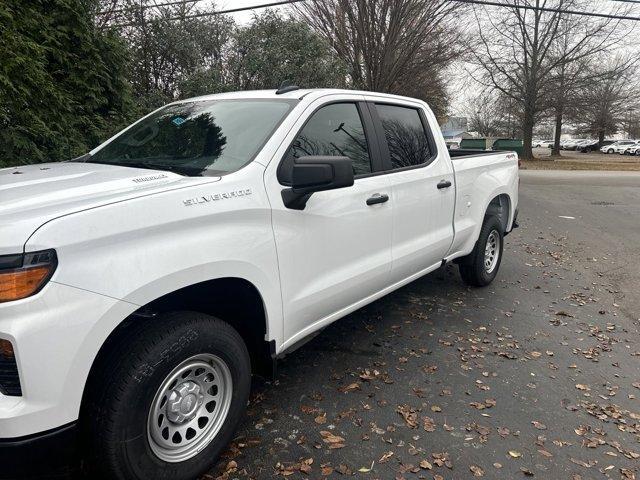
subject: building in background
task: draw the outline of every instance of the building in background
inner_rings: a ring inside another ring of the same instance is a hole
[[[468,131],[468,117],[450,117],[445,123],[440,126],[445,140],[448,146],[454,148],[458,148],[462,139],[474,138],[476,135],[472,132]]]

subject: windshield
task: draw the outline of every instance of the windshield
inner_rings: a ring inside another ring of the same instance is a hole
[[[236,171],[250,162],[293,106],[296,101],[248,99],[244,100],[221,100],[199,101],[169,105],[146,118],[85,159],[87,162],[174,171],[186,175],[220,175]]]

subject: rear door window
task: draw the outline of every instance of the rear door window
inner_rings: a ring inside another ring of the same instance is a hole
[[[389,152],[390,161],[392,169],[396,169],[429,164],[433,159],[434,150],[432,148],[418,109],[409,107],[383,104],[376,104],[375,107],[383,129]]]

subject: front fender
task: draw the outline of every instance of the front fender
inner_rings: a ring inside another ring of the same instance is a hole
[[[269,340],[282,343],[282,310],[276,250],[271,221],[271,211],[262,182],[263,166],[253,163],[217,182],[106,205],[59,218],[42,226],[27,243],[27,250],[43,246],[56,249],[59,263],[52,280],[135,305],[142,306],[166,294],[196,283],[227,277],[242,278],[253,284],[263,297],[268,323]],[[230,195],[221,200],[186,205],[185,199],[218,197],[237,191],[251,191],[250,195]]]

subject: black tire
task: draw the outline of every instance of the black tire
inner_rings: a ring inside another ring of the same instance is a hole
[[[489,285],[495,278],[498,272],[500,265],[504,247],[504,241],[502,225],[497,217],[493,216],[486,216],[480,232],[479,238],[472,252],[468,256],[461,259],[459,266],[460,275],[465,283],[471,286],[475,286],[480,287]],[[497,262],[490,272],[485,267],[485,249],[488,238],[495,231],[499,239],[499,247],[497,253]]]
[[[250,358],[245,344],[237,331],[225,322],[204,314],[189,312],[174,312],[151,319],[135,320],[141,324],[131,328],[124,339],[109,354],[96,373],[99,377],[91,382],[93,389],[88,396],[81,420],[86,447],[87,472],[100,478],[125,480],[189,480],[197,478],[212,467],[221,452],[231,440],[245,410],[250,390],[251,378]],[[214,355],[222,359],[229,369],[233,385],[229,409],[220,429],[211,442],[191,458],[175,463],[162,460],[154,452],[150,444],[147,425],[153,400],[161,385],[176,367],[188,359],[203,354]]]

